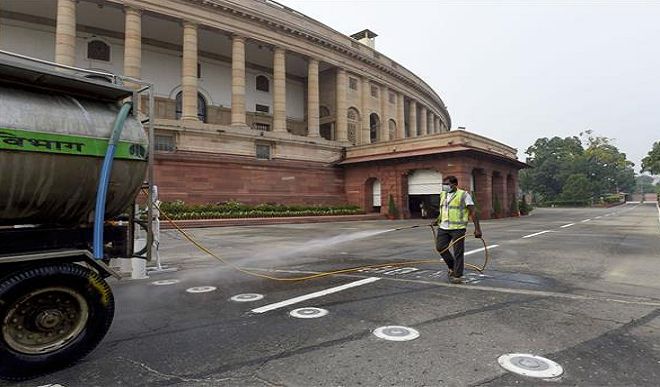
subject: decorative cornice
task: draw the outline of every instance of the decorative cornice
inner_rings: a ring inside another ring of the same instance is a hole
[[[207,8],[237,16],[251,22],[265,24],[289,35],[307,40],[315,44],[320,45],[367,64],[395,78],[407,86],[416,90],[437,103],[446,119],[447,126],[451,128],[451,119],[443,101],[428,84],[408,70],[383,54],[344,35],[323,24],[292,9],[270,1],[260,0],[241,0],[240,2],[228,0],[179,0],[189,3],[197,4]],[[300,19],[300,23],[295,25],[277,17],[277,15],[261,12],[255,7],[249,7],[249,3],[262,6],[269,7],[275,12],[288,12],[287,16]],[[348,44],[333,39],[327,36],[323,36],[299,26],[310,23],[327,30],[332,34],[341,35]],[[374,60],[374,58],[386,60],[391,63],[391,67],[386,66],[382,63]],[[401,73],[398,69],[404,69],[412,74],[413,79]],[[359,50],[366,50],[370,53],[371,57],[364,54]]]

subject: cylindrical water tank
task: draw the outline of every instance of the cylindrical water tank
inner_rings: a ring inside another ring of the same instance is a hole
[[[106,103],[3,85],[0,89],[0,225],[33,224],[55,224],[72,225],[92,222],[100,168],[119,106],[112,103]],[[144,180],[147,166],[147,136],[141,124],[132,115],[126,121],[116,150],[107,199],[106,218],[118,215],[130,206]]]

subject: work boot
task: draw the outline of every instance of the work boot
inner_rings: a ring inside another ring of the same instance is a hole
[[[454,272],[453,269],[449,268],[451,269],[448,269],[448,278],[450,278],[454,276]]]
[[[453,284],[461,284],[465,283],[464,279],[463,277],[459,277],[451,276],[450,278],[450,282]]]

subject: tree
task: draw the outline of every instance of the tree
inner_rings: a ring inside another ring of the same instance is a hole
[[[626,154],[619,151],[618,148],[611,143],[611,139],[604,137],[593,136],[590,130],[580,134],[582,135],[586,134],[586,140],[587,147],[585,151],[587,176],[592,184],[592,194],[597,195],[607,193],[630,192],[635,189],[635,176],[633,168],[634,164],[627,159]]]
[[[652,176],[646,175],[639,175],[635,177],[636,182],[635,193],[655,193],[658,186],[653,184],[654,180]]]
[[[577,136],[563,138],[558,137],[537,139],[535,143],[527,149],[526,154],[528,155],[527,162],[533,168],[521,171],[520,185],[524,191],[531,191],[541,195],[543,200],[555,200],[562,190],[563,183],[567,177],[578,171],[583,161],[584,150]]]
[[[635,188],[635,176],[633,168],[634,164],[627,159],[626,154],[619,151],[610,138],[595,135],[593,131],[588,130],[576,136],[562,138],[558,137],[537,139],[535,143],[527,149],[527,162],[532,168],[520,172],[520,184],[523,191],[535,193],[535,197],[541,202],[552,201],[560,199],[565,200],[582,200],[594,196],[600,196],[611,193],[630,192]],[[571,183],[569,187],[565,187],[567,183]]]
[[[562,191],[561,195],[561,199],[567,201],[586,201],[590,199],[592,190],[590,180],[583,174],[573,174],[567,178]]]
[[[652,174],[656,175],[660,174],[660,141],[654,143],[652,148],[649,152],[647,156],[642,159],[642,172],[646,171]]]

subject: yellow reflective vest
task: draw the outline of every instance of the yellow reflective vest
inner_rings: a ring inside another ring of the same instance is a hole
[[[443,191],[440,195],[440,213],[437,220],[439,227],[443,221],[447,221],[448,225],[448,229],[452,230],[459,229],[463,229],[467,228],[468,220],[468,211],[465,202],[466,192],[463,190],[457,189],[456,193],[451,199],[449,203],[446,203],[448,192]]]

